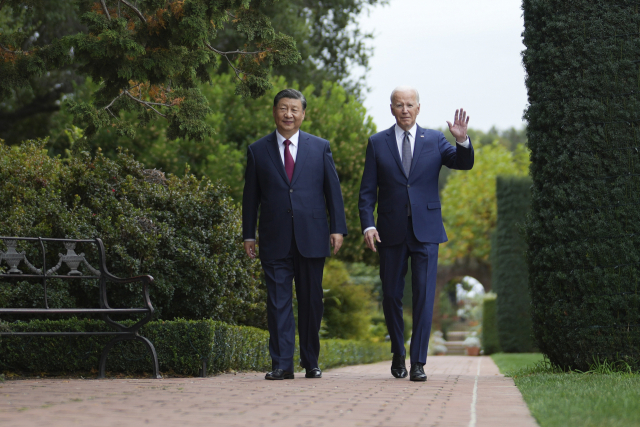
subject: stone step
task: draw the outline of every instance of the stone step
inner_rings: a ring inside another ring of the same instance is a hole
[[[447,338],[452,341],[464,341],[469,335],[470,337],[470,332],[468,331],[448,331],[447,334]]]
[[[448,341],[444,344],[447,348],[447,355],[462,355],[466,354],[466,348],[463,343],[463,341]]]

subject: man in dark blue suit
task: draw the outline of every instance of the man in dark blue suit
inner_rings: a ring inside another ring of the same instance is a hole
[[[413,302],[413,330],[410,349],[410,380],[415,381],[427,381],[424,371],[431,328],[436,282],[438,248],[447,238],[443,224],[438,189],[438,175],[443,164],[452,169],[470,170],[474,165],[474,152],[467,134],[468,117],[462,109],[456,111],[453,124],[446,122],[457,143],[454,148],[439,131],[424,129],[415,123],[420,110],[419,93],[412,87],[398,87],[391,94],[391,113],[397,119],[394,126],[369,138],[359,200],[359,209],[362,228],[367,246],[375,252],[377,243],[380,256],[380,274],[383,290],[383,309],[391,342],[393,357],[391,372],[397,378],[406,378],[402,298],[409,257],[411,257]],[[374,209],[377,201],[378,225],[374,221]]]
[[[319,345],[319,332],[323,311],[322,277],[325,258],[330,255],[330,244],[338,252],[347,233],[344,207],[340,185],[328,141],[298,130],[305,116],[307,102],[302,93],[293,89],[286,89],[276,95],[272,109],[277,130],[248,146],[243,203],[243,234],[245,251],[252,258],[256,257],[256,226],[259,211],[259,255],[264,272],[267,288],[267,313],[270,336],[269,349],[272,360],[272,371],[266,374],[266,380],[294,379],[295,326],[292,305],[292,282],[294,278],[298,303],[298,325],[301,365],[306,369],[306,378],[320,378],[322,373],[318,367]]]

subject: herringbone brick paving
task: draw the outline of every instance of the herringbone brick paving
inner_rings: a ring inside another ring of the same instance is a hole
[[[391,426],[396,427],[421,426],[537,426],[512,380],[501,375],[490,357],[444,356],[430,357],[425,368],[428,378],[427,383],[416,383],[392,378],[389,371],[390,362],[355,366],[325,371],[319,380],[305,379],[303,374],[296,374],[296,380],[266,381],[263,373],[239,373],[200,378],[76,380],[47,379],[43,380],[12,380],[0,384],[0,426],[75,426],[118,427],[148,425],[159,426],[233,426],[250,427],[273,426],[291,427],[298,426]]]

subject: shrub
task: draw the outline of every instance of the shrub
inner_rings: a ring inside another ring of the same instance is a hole
[[[555,365],[586,371],[595,359],[613,361],[623,359],[636,369],[640,368],[640,295],[638,289],[640,274],[640,147],[638,131],[640,112],[639,82],[640,68],[639,8],[636,0],[578,0],[570,2],[558,0],[525,0],[523,4],[525,28],[523,61],[526,69],[529,104],[525,117],[528,122],[528,144],[531,151],[532,211],[526,226],[534,334],[540,349]]]
[[[530,178],[510,177],[497,177],[497,209],[498,213],[495,235],[495,247],[492,254],[492,289],[500,296],[497,300],[497,324],[500,346],[503,352],[534,352],[536,348],[532,330],[530,309],[531,301],[528,289],[528,271],[525,257],[526,243],[518,228],[530,210],[530,192],[531,182]]]
[[[224,185],[191,176],[166,178],[160,172],[146,170],[128,154],[120,153],[114,161],[98,153],[94,158],[81,152],[66,159],[52,158],[47,155],[45,141],[29,141],[18,147],[9,147],[0,143],[0,235],[15,236],[74,238],[100,237],[105,242],[108,269],[120,278],[150,273],[156,280],[150,288],[151,298],[158,316],[167,319],[181,317],[194,319],[209,318],[234,323],[262,326],[266,324],[264,292],[260,285],[260,264],[247,258],[242,249],[240,213],[227,195]],[[52,280],[49,295],[52,307],[96,307],[98,302],[97,288],[90,283],[81,285]],[[41,284],[35,283],[2,281],[0,285],[0,304],[5,307],[37,307],[43,304]],[[138,284],[109,287],[109,297],[113,306],[130,307],[140,305]],[[25,244],[23,248],[32,260],[39,258],[36,246]],[[92,244],[79,248],[95,257]],[[54,265],[58,260],[52,257],[47,265]]]
[[[152,341],[157,351],[161,372],[182,375],[199,375],[203,360],[207,362],[208,374],[232,370],[252,371],[265,371],[271,369],[271,361],[268,351],[268,332],[252,327],[230,325],[212,320],[195,321],[179,319],[172,321],[153,321],[143,327],[140,333]],[[9,372],[46,373],[96,372],[102,348],[111,337],[105,336],[61,337],[6,337],[0,343],[0,370]],[[320,365],[322,369],[343,365],[370,363],[390,359],[388,344],[333,339],[321,340]],[[135,342],[121,342],[112,349],[107,360],[107,372],[151,372],[152,362],[145,345]],[[101,332],[113,330],[102,321],[75,318],[64,320],[36,320],[29,322],[17,322],[9,325],[14,332],[43,331],[86,331]],[[299,360],[298,346],[293,360]]]
[[[493,353],[500,352],[500,343],[498,337],[496,311],[496,303],[497,295],[494,293],[486,293],[483,299],[482,335],[482,345],[485,356]]]
[[[340,261],[333,259],[328,259],[325,265],[323,280],[323,288],[325,288],[323,337],[331,338],[354,339],[362,339],[368,336],[372,321],[373,301],[371,290],[364,284],[354,284],[344,264]]]

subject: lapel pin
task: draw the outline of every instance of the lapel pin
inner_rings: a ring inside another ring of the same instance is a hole
[[[425,136],[423,135],[419,136],[422,138]]]

